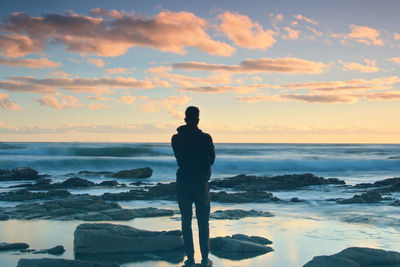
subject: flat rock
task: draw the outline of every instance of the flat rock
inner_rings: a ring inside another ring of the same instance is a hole
[[[334,267],[338,266],[342,267],[355,267],[368,266],[372,267],[375,266],[379,267],[386,266],[391,266],[395,264],[400,264],[400,253],[392,251],[388,251],[380,249],[369,248],[363,247],[349,247],[336,254],[329,256],[319,256],[315,257],[310,261],[302,267]]]
[[[236,220],[247,217],[273,217],[274,215],[270,212],[252,210],[232,209],[230,210],[218,210],[210,214],[210,218],[217,219],[223,219]]]
[[[262,203],[279,201],[279,198],[273,196],[273,194],[268,192],[265,192],[261,190],[255,190],[253,189],[246,192],[228,193],[224,191],[214,192],[209,193],[211,197],[211,201],[215,202],[228,203]]]
[[[117,172],[112,175],[113,178],[148,178],[152,176],[153,171],[151,168],[147,167],[143,168],[141,168],[128,170],[124,170]]]
[[[381,194],[376,190],[370,190],[360,195],[355,195],[351,198],[342,200],[339,200],[338,203],[343,204],[354,204],[358,203],[359,204],[363,204],[376,203],[382,200],[383,200]]]
[[[21,167],[23,168],[18,168],[10,170],[6,169],[0,169],[0,181],[15,180],[33,180],[40,179],[41,177],[36,170],[33,169],[29,167]]]
[[[26,249],[30,246],[28,244],[24,243],[10,243],[0,242],[0,251],[13,250],[19,250]]]
[[[151,231],[143,230],[124,225],[120,225],[104,223],[99,223],[89,224],[80,224],[76,229],[74,233],[74,249],[75,255],[112,254],[141,253],[152,253],[175,250],[182,250],[183,242],[180,231]]]
[[[53,266],[61,267],[116,267],[120,266],[119,264],[115,263],[103,263],[90,261],[74,260],[63,259],[51,258],[44,258],[40,259],[20,259],[17,265],[17,267],[55,267]]]
[[[45,249],[37,251],[32,252],[35,254],[46,254],[44,253],[55,255],[60,255],[64,253],[65,251],[64,247],[62,245],[58,245],[54,247],[49,249]]]
[[[231,236],[233,239],[240,240],[244,241],[251,242],[263,245],[268,245],[273,243],[272,241],[266,238],[259,236],[249,236],[242,234],[235,234]]]
[[[47,192],[32,192],[28,190],[24,189],[19,190],[0,193],[0,200],[3,201],[9,201],[16,202],[32,200],[45,199],[63,198],[68,196],[72,194],[69,191],[65,190],[54,189],[50,190]]]
[[[282,175],[270,177],[263,177],[251,176],[242,174],[237,176],[229,178],[219,179],[213,180],[210,184],[211,186],[219,188],[231,188],[242,191],[246,191],[254,189],[259,190],[293,190],[308,186],[317,185],[322,185],[333,184],[344,185],[345,182],[336,178],[325,178],[316,176],[312,174],[304,174]]]
[[[218,237],[210,239],[210,249],[213,254],[219,257],[226,258],[234,260],[239,260],[253,257],[273,251],[271,247],[266,246],[256,242],[248,241],[243,240],[239,238],[239,239],[228,236],[224,237]]]

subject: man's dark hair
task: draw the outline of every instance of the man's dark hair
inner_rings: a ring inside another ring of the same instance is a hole
[[[189,124],[197,124],[199,120],[199,109],[197,107],[193,106],[190,106],[186,109],[185,114],[185,121]]]

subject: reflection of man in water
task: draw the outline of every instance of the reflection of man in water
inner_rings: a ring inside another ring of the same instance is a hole
[[[210,204],[209,181],[211,174],[211,170],[210,166],[214,163],[215,157],[214,147],[212,139],[210,135],[202,132],[197,126],[199,122],[199,108],[191,106],[185,110],[185,119],[186,125],[181,126],[176,130],[179,132],[172,137],[172,146],[178,164],[177,177],[177,190],[178,202],[182,219],[182,228],[185,250],[187,257],[184,265],[191,266],[195,264],[194,257],[194,250],[191,224],[192,220],[192,204],[195,203],[197,220],[199,232],[199,240],[202,258],[201,264],[204,266],[212,266],[212,261],[208,259],[209,247],[209,224]]]

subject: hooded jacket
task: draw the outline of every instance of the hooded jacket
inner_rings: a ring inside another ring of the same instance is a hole
[[[177,128],[177,134],[173,135],[171,143],[178,164],[177,177],[177,181],[193,182],[200,181],[206,181],[210,179],[211,175],[211,166],[215,160],[215,152],[212,139],[210,135],[201,131],[197,126],[184,125]]]

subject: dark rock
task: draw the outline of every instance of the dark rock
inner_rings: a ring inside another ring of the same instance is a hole
[[[336,178],[325,178],[316,176],[312,174],[302,174],[284,175],[269,177],[264,177],[250,176],[242,174],[237,176],[229,178],[213,180],[210,184],[214,187],[225,188],[231,188],[242,191],[247,191],[252,189],[261,190],[293,190],[308,186],[315,185],[339,184],[343,185],[345,182]]]
[[[104,193],[102,197],[106,200],[120,201],[135,200],[163,199],[166,200],[176,200],[176,182],[166,183],[158,183],[154,186],[138,189],[133,189],[127,192],[113,193]]]
[[[278,198],[273,196],[272,193],[261,191],[250,190],[246,192],[234,193],[228,193],[224,191],[216,192],[212,192],[210,193],[212,201],[226,203],[247,203],[251,202],[260,203],[270,202],[279,200]]]
[[[5,201],[17,201],[17,202],[30,200],[43,199],[49,199],[65,197],[71,195],[69,191],[63,190],[50,190],[47,192],[33,192],[23,189],[22,190],[12,191],[0,193],[0,200]]]
[[[110,186],[110,187],[114,186],[118,186],[120,184],[116,181],[102,181],[102,182],[97,185],[100,186]]]
[[[81,171],[77,173],[79,174],[77,175],[88,177],[110,177],[115,173],[111,172],[107,172],[103,171],[99,172],[93,171]]]
[[[302,200],[297,197],[294,197],[290,199],[290,202],[299,203],[297,202],[302,202],[305,200]]]
[[[258,236],[249,236],[242,234],[235,234],[231,236],[233,239],[240,240],[244,241],[251,242],[263,245],[268,245],[273,243],[272,241],[266,238]]]
[[[383,180],[377,181],[373,183],[363,183],[355,185],[354,188],[375,188],[381,193],[399,192],[400,190],[400,178],[389,178]]]
[[[139,218],[142,217],[155,217],[168,216],[172,216],[174,215],[174,211],[173,210],[161,209],[150,207],[146,208],[142,208],[134,209],[133,210],[135,217]]]
[[[64,247],[61,245],[59,245],[52,248],[48,249],[47,249],[36,251],[33,253],[38,254],[46,254],[44,253],[55,255],[60,255],[64,253],[65,251]]]
[[[210,249],[213,254],[219,257],[226,258],[234,260],[239,260],[253,257],[273,251],[272,247],[265,246],[258,243],[240,240],[227,236],[225,237],[218,237],[210,239]]]
[[[150,168],[148,167],[144,167],[146,168],[141,168],[129,170],[124,170],[117,172],[112,175],[113,178],[148,178],[152,176],[153,170]]]
[[[350,267],[373,266],[391,266],[395,264],[400,264],[400,253],[392,251],[387,251],[380,249],[369,248],[361,247],[349,247],[338,253],[330,256],[322,256],[314,257],[310,262],[306,263],[303,267],[327,267],[346,266]]]
[[[10,217],[9,216],[4,214],[0,214],[0,221],[8,220]]]
[[[65,190],[55,189],[51,189],[53,190],[49,190],[46,194],[47,198],[60,197],[66,197],[71,195],[71,193],[69,191]]]
[[[103,254],[146,253],[150,253],[160,251],[181,250],[183,246],[183,242],[180,231],[172,231],[168,232],[164,231],[159,232],[155,231],[148,231],[139,229],[124,225],[119,225],[103,223],[97,223],[95,224],[82,224],[77,227],[74,233],[74,251],[76,256],[88,254]]]
[[[29,167],[21,167],[23,168],[18,168],[10,170],[4,169],[0,169],[0,181],[13,180],[33,180],[40,179],[41,177],[36,170],[33,169]]]
[[[217,219],[222,219],[237,220],[246,217],[273,217],[274,215],[270,212],[251,210],[232,209],[230,209],[232,210],[218,210],[210,214],[210,218]]]
[[[77,178],[70,178],[60,183],[58,187],[57,184],[56,185],[57,187],[64,188],[71,188],[86,187],[90,187],[95,185],[96,184],[92,182],[85,179]]]
[[[15,250],[27,249],[29,246],[28,244],[24,243],[10,243],[0,242],[0,251]]]
[[[381,195],[378,191],[374,190],[370,190],[360,195],[355,195],[351,198],[338,201],[338,203],[343,204],[354,204],[356,203],[361,204],[372,203],[376,203],[382,200],[382,196]]]
[[[116,267],[120,266],[119,264],[115,263],[103,263],[91,261],[73,260],[64,259],[52,258],[44,258],[40,259],[20,259],[17,265],[17,267],[55,267],[53,266],[62,267]]]

